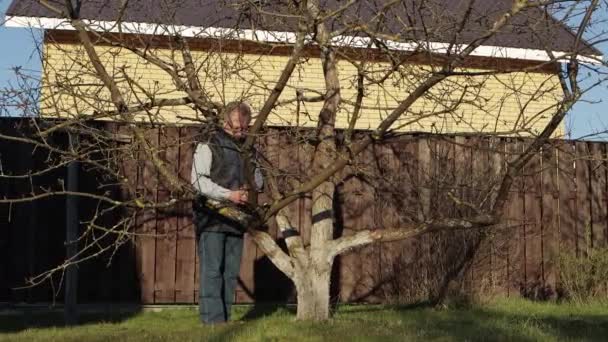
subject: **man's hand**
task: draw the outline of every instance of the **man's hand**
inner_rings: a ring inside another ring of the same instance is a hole
[[[236,204],[243,204],[247,203],[248,199],[248,191],[244,190],[238,190],[234,191],[231,191],[228,198],[231,201]]]

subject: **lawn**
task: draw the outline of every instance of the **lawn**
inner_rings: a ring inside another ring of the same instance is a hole
[[[397,341],[476,341],[480,340],[553,341],[606,341],[608,337],[608,304],[572,305],[549,303],[542,303],[511,299],[494,301],[485,305],[456,309],[436,309],[424,306],[408,307],[368,306],[341,306],[331,321],[324,323],[296,322],[292,310],[283,307],[256,309],[249,307],[236,307],[235,313],[236,322],[219,326],[204,326],[198,323],[197,312],[191,309],[167,309],[160,312],[149,312],[120,316],[85,316],[82,325],[70,328],[61,327],[61,315],[0,316],[0,341],[234,341]]]

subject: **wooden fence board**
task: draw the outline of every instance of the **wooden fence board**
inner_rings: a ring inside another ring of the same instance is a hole
[[[455,191],[456,178],[455,161],[455,145],[453,139],[437,139],[433,141],[431,152],[432,156],[431,183],[431,215],[438,218],[449,217],[457,213],[456,203],[447,194]],[[455,278],[454,269],[458,267],[461,251],[450,242],[457,238],[462,232],[454,231],[433,232],[429,236],[429,295],[432,300],[438,300],[447,289],[448,285]]]
[[[575,147],[573,143],[566,142],[562,145],[558,151],[558,179],[559,193],[560,215],[559,225],[560,235],[560,250],[566,250],[578,255],[578,237],[576,223],[577,212],[576,209],[576,190]]]
[[[137,231],[140,235],[137,236],[136,243],[138,254],[139,278],[141,285],[141,299],[143,303],[155,303],[155,290],[156,248],[156,238],[157,228],[156,213],[152,210],[147,210],[138,216]],[[140,146],[140,158],[146,158],[140,164],[140,169],[138,183],[139,193],[146,199],[157,202],[157,190],[158,186],[157,173],[153,167],[150,160],[143,151],[144,147]],[[157,148],[159,134],[158,129],[147,129],[145,133],[146,138],[152,148]]]
[[[564,254],[579,255],[578,244],[578,238],[576,222],[578,213],[577,211],[576,176],[576,170],[575,166],[576,160],[575,150],[575,143],[567,141],[558,145],[557,152],[558,163],[557,164],[559,200],[558,203],[558,244],[557,248],[560,255]],[[557,275],[557,288],[558,294],[561,290],[560,279],[560,274],[558,270]]]
[[[525,272],[526,261],[525,248],[525,231],[526,227],[525,223],[525,197],[523,177],[519,177],[515,179],[510,191],[510,201],[507,205],[511,220],[512,239],[509,243],[509,295],[518,295],[525,286],[526,281]],[[520,139],[510,139],[510,142],[506,150],[508,161],[514,160],[523,150],[523,145]]]
[[[357,195],[362,193],[363,197],[353,196],[344,196],[344,202],[340,206],[345,209],[342,212],[342,236],[348,236],[364,229],[378,229],[378,213],[375,205],[366,205],[370,200],[371,196],[375,196],[374,201],[381,200],[366,182],[366,177],[374,177],[379,172],[374,165],[373,148],[368,148],[362,153],[365,157],[348,169],[349,173],[344,173],[345,180],[342,193]],[[381,257],[380,247],[376,245],[369,245],[359,249],[355,252],[350,252],[341,256],[339,272],[340,285],[339,296],[342,301],[379,302],[379,292],[381,281],[380,277]]]
[[[521,272],[521,250],[520,234],[523,228],[522,220],[523,214],[523,203],[520,191],[511,191],[509,194],[509,199],[505,207],[505,220],[506,226],[500,233],[500,237],[504,246],[504,256],[506,265],[506,269],[504,289],[508,297],[515,296],[519,296],[520,290],[520,285],[523,280],[523,276]]]
[[[138,235],[136,239],[137,262],[138,268],[138,277],[141,289],[141,299],[142,303],[155,303],[154,297],[155,279],[155,252],[156,218],[154,213],[148,211],[144,214],[138,216],[137,221],[137,231]]]
[[[374,205],[374,188],[366,184],[360,184],[358,193],[344,195],[348,196],[356,196],[358,201],[358,207],[362,208],[366,206],[376,206],[377,224],[380,228],[385,229],[400,227],[400,217],[403,213],[395,202],[402,197],[402,193],[405,189],[399,178],[399,166],[394,155],[392,147],[388,144],[374,145],[374,154],[378,168],[378,173],[375,177],[383,179],[394,186],[394,191],[389,193],[388,189],[375,189],[379,193],[375,194],[380,199]],[[379,294],[382,299],[388,302],[396,302],[405,297],[404,289],[401,279],[408,272],[406,263],[402,261],[405,241],[398,241],[382,244],[380,248],[380,266],[378,278],[381,283]],[[346,207],[353,206],[347,204]]]
[[[175,301],[178,303],[189,303],[194,302],[195,290],[195,282],[196,264],[195,259],[196,251],[195,230],[190,218],[191,204],[185,203],[179,206],[179,210],[184,216],[179,216],[176,220],[177,237],[176,246],[175,275],[176,275],[175,288]]]
[[[455,142],[454,150],[455,160],[454,170],[456,174],[454,178],[457,186],[455,193],[462,200],[466,202],[472,201],[473,193],[472,189],[473,179],[473,167],[472,140],[467,137],[461,136],[456,136],[454,140]],[[470,232],[463,231],[456,234],[456,240],[458,245],[463,246],[462,250],[453,251],[458,264],[454,266],[459,269],[454,281],[458,283],[461,291],[470,291],[472,285],[470,268],[471,263],[467,255],[468,249],[472,242],[471,236]],[[456,208],[456,215],[463,217],[470,215],[469,209],[465,207],[460,206]]]
[[[184,163],[180,162],[180,177],[183,179],[191,179],[192,166],[193,160],[192,160],[195,147],[196,147],[197,135],[199,132],[195,129],[182,128],[183,133],[180,135],[184,138],[181,144],[180,155],[182,152],[182,148],[184,154],[190,158]],[[193,242],[188,244],[190,248],[194,247],[193,255],[194,265],[193,282],[192,286],[194,299],[193,303],[199,303],[200,273],[200,263],[198,249],[198,238],[195,234],[196,229],[190,219],[189,224],[186,222],[180,223],[180,228],[184,224],[192,226],[190,235],[193,237]],[[189,285],[185,285],[184,288],[188,289]],[[190,204],[190,214],[192,209]]]
[[[191,303],[195,301],[195,282],[196,264],[195,259],[196,251],[195,228],[192,223],[191,203],[181,203],[177,209],[176,228],[177,232],[175,270],[176,277],[175,286],[175,301],[178,303]],[[194,152],[194,132],[185,128],[179,128],[179,141],[178,175],[180,179],[191,182],[192,157]]]
[[[576,219],[578,250],[584,255],[586,255],[587,250],[590,246],[590,242],[588,238],[590,235],[592,227],[591,224],[591,192],[589,188],[590,182],[590,151],[587,143],[583,141],[579,141],[575,143],[576,149],[576,161],[575,165],[576,171],[576,176],[577,214]]]
[[[480,245],[474,259],[471,269],[472,284],[479,295],[486,295],[492,293],[495,284],[494,277],[495,277],[492,262],[492,234],[484,234],[480,232],[473,231],[471,232],[475,239],[481,239]],[[493,162],[490,155],[490,138],[480,138],[475,140],[474,150],[472,150],[473,158],[473,176],[474,182],[473,186],[474,190],[474,199],[471,203],[482,203],[488,193],[489,187],[494,177]]]
[[[392,143],[380,144],[375,148],[383,156],[378,159],[379,163],[378,175],[367,179],[373,185],[367,185],[359,195],[362,200],[357,206],[376,206],[377,224],[383,228],[405,227],[417,221],[417,208],[419,204],[416,184],[418,178],[417,169],[414,165],[418,149],[416,140],[409,139]],[[420,238],[403,240],[379,245],[381,270],[379,278],[383,283],[381,287],[381,297],[388,301],[395,301],[411,303],[427,299],[427,291],[421,284],[422,275],[418,271],[422,261],[420,243]],[[375,199],[366,197],[375,193]],[[344,210],[350,210],[347,204]]]
[[[557,269],[556,262],[559,252],[559,214],[558,210],[559,206],[558,202],[559,198],[557,164],[558,160],[557,149],[551,147],[543,149],[541,162],[542,172],[542,213],[541,228],[542,238],[541,243],[542,247],[543,271],[545,290],[544,297],[555,297],[557,286]]]
[[[157,224],[155,276],[155,302],[160,303],[174,303],[176,300],[176,271],[177,249],[177,208],[172,208],[157,210]],[[159,157],[167,162],[172,172],[179,173],[179,162],[175,163],[179,158],[179,130],[173,127],[163,127],[159,129]],[[158,200],[162,203],[168,201],[173,197],[166,179],[162,179],[159,175],[158,188]]]
[[[543,270],[541,221],[542,218],[541,213],[542,194],[540,190],[541,184],[541,176],[542,172],[541,168],[540,155],[536,154],[524,168],[525,178],[525,196],[524,200],[525,206],[525,227],[524,236],[525,244],[524,248],[525,262],[524,274],[525,278],[524,290],[526,294],[535,297],[539,296],[540,291],[544,285],[543,282]]]
[[[170,212],[158,210],[156,218],[157,226],[156,234],[155,259],[155,303],[174,303],[175,299],[176,257],[177,253],[176,246],[177,248],[176,237],[177,217]],[[159,201],[164,202],[169,200],[170,196],[168,191],[159,189],[158,196]]]
[[[491,232],[489,237],[491,249],[491,262],[493,274],[493,293],[503,295],[508,294],[507,290],[508,286],[508,245],[506,242],[508,241],[507,234],[508,228],[503,227],[496,230],[495,232]],[[506,143],[504,138],[493,138],[490,142],[490,154],[489,158],[492,168],[489,173],[492,175],[492,185],[498,185],[501,178],[506,172],[506,158],[505,153]]]
[[[604,143],[589,143],[590,147],[590,177],[591,205],[591,232],[590,241],[592,249],[605,246],[606,237],[605,234],[607,227],[606,221],[608,214],[606,203],[607,194],[606,189],[607,184],[606,179],[606,167]]]
[[[425,222],[431,218],[431,203],[432,193],[431,189],[432,165],[432,154],[433,142],[429,139],[422,139],[418,144],[417,158],[418,164],[417,186],[420,188],[419,193],[420,208],[419,209],[419,218],[420,222]],[[426,298],[433,296],[429,291],[431,287],[431,253],[431,246],[432,238],[428,233],[418,238],[420,250],[419,259],[420,261],[418,269],[422,276],[421,283],[426,292]]]
[[[600,241],[600,245],[604,247],[608,246],[608,148],[605,144],[601,148],[601,153],[602,151],[601,157],[604,161],[603,164],[605,171],[604,173],[605,185],[603,188],[604,193],[603,200],[601,204],[602,211],[606,212],[606,216],[604,216],[604,231],[602,232],[603,240],[604,241]],[[608,286],[607,288],[607,295],[608,293]]]

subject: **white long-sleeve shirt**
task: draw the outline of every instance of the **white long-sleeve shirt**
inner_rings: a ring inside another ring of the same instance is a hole
[[[208,145],[204,143],[199,143],[196,148],[193,158],[191,177],[192,183],[196,190],[198,191],[206,197],[218,200],[228,200],[231,190],[223,187],[213,182],[210,178],[210,172],[212,161],[212,152]],[[263,188],[263,178],[260,170],[257,166],[254,171],[254,179],[258,192]]]

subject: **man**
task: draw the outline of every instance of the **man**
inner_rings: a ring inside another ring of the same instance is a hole
[[[229,320],[241,261],[244,227],[204,207],[205,197],[222,201],[229,201],[238,205],[245,204],[248,200],[245,162],[239,150],[251,120],[251,109],[245,102],[231,102],[226,107],[222,116],[222,128],[212,133],[196,146],[193,160],[192,175],[193,185],[201,194],[194,204],[194,220],[198,236],[199,274],[199,309],[201,321],[208,324],[221,323]],[[254,173],[255,185],[259,191],[262,187],[262,178],[258,168]]]

